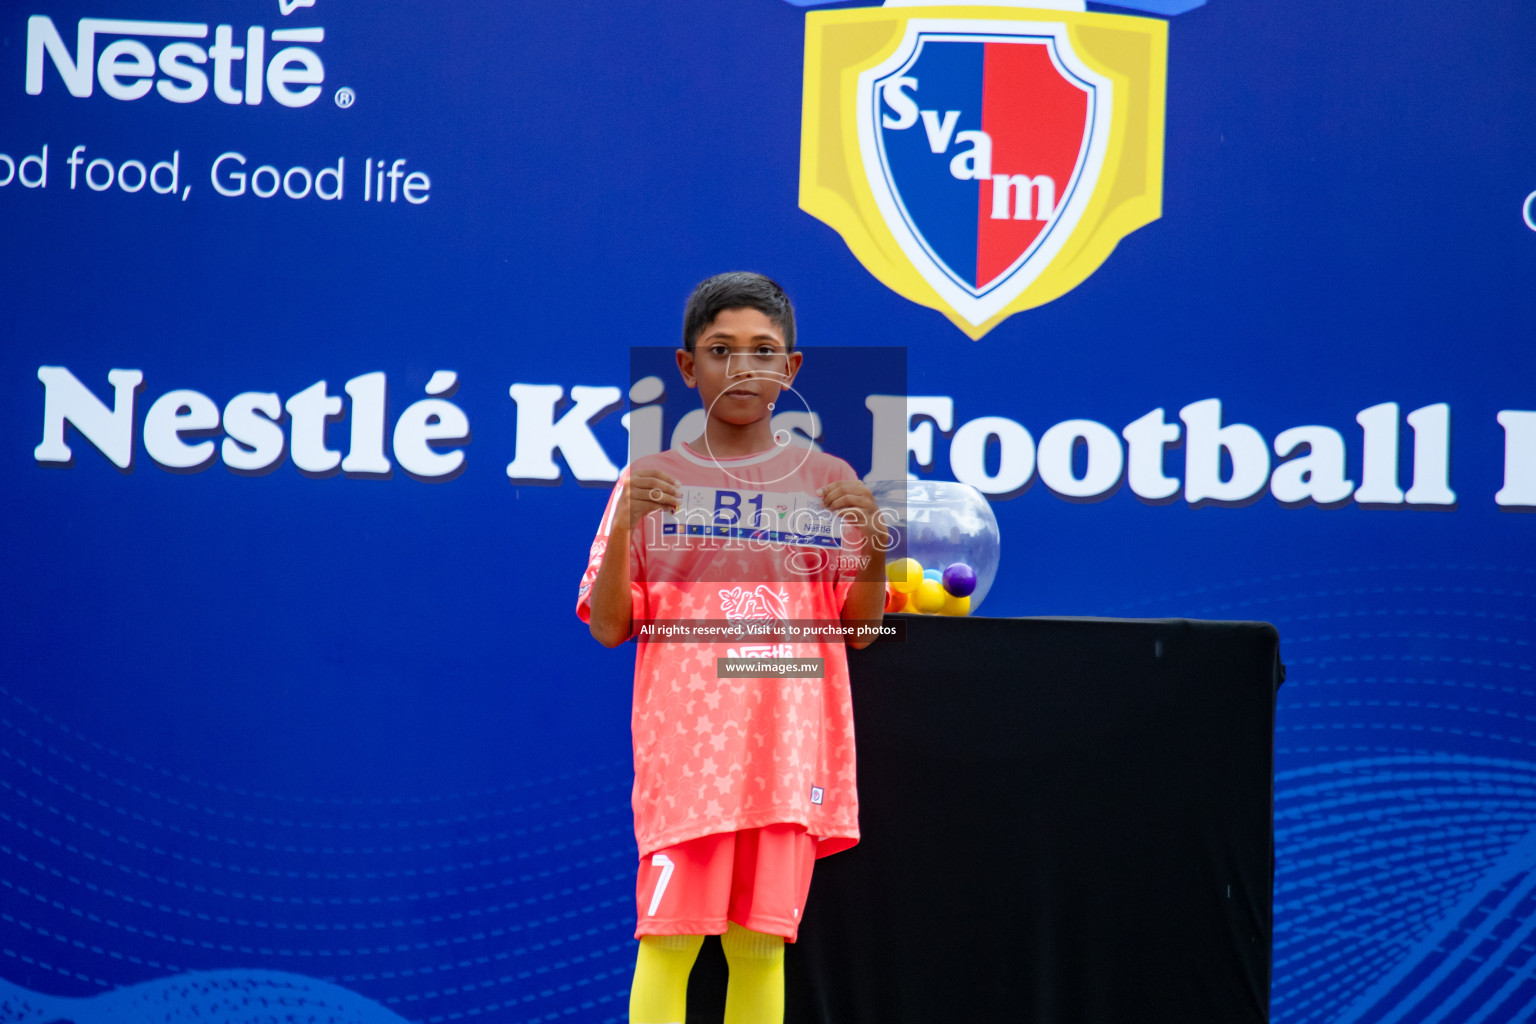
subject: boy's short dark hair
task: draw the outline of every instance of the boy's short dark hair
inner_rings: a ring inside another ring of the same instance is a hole
[[[692,352],[698,336],[721,312],[731,309],[754,309],[764,314],[783,332],[787,351],[793,351],[795,343],[795,322],[792,304],[781,286],[766,276],[751,272],[728,272],[713,276],[697,285],[687,303],[684,316],[683,343],[685,349]]]

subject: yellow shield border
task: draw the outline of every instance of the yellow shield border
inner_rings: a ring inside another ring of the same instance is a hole
[[[1101,265],[1124,236],[1161,217],[1167,39],[1167,22],[1152,18],[1055,10],[948,5],[929,7],[860,8],[812,12],[806,17],[806,31],[799,201],[801,209],[834,228],[873,277],[911,301],[939,310],[972,339],[980,338],[1012,314],[1050,302],[1080,284]],[[943,299],[906,257],[880,212],[863,167],[856,120],[859,74],[887,59],[900,44],[911,19],[1028,21],[1064,24],[1076,55],[1111,81],[1116,99],[1105,160],[1094,195],[1055,259],[1011,303],[979,325],[970,323]]]

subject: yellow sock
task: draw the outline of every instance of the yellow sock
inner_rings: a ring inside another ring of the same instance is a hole
[[[684,1024],[686,1017],[686,999],[688,978],[703,941],[703,935],[645,936],[640,939],[634,978],[630,994],[630,1024]]]
[[[784,941],[782,937],[753,931],[731,922],[721,942],[729,966],[729,975],[724,1024],[782,1024],[784,1016]]]

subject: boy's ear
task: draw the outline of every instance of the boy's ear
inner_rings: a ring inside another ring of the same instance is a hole
[[[787,362],[788,376],[786,383],[791,385],[803,361],[803,354],[797,350],[789,354]]]
[[[687,349],[680,348],[676,352],[676,363],[687,387],[696,389],[697,383],[695,372],[695,354]]]

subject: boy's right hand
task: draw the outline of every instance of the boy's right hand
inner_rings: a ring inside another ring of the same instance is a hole
[[[680,486],[677,480],[664,472],[652,470],[642,470],[630,476],[620,497],[612,529],[613,533],[626,532],[648,514],[658,510],[675,512],[681,500]]]

